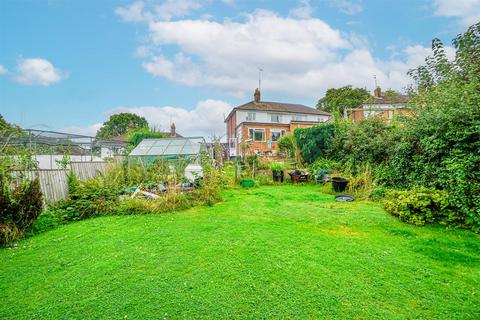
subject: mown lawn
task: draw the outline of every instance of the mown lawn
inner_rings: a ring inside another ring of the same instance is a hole
[[[401,319],[480,319],[480,237],[468,232],[445,230],[439,227],[416,227],[403,224],[384,212],[378,205],[366,202],[335,203],[330,195],[320,193],[317,186],[282,186],[229,191],[225,193],[225,201],[212,207],[201,207],[178,213],[159,215],[103,217],[70,224],[19,243],[29,248],[20,250],[0,249],[0,319],[62,319],[243,318]]]

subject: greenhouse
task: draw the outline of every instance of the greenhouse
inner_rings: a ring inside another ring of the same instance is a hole
[[[169,138],[149,139],[145,139],[138,144],[131,152],[128,157],[130,163],[137,163],[141,162],[145,165],[151,164],[159,159],[166,160],[184,159],[191,163],[199,163],[200,159],[200,154],[203,152],[207,152],[206,144],[203,137],[183,137],[181,138]]]

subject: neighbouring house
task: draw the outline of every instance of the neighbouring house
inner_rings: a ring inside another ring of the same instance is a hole
[[[331,114],[304,105],[276,102],[261,101],[260,96],[260,92],[257,87],[254,94],[254,100],[234,108],[225,120],[227,127],[227,142],[229,145],[229,156],[233,157],[245,154],[255,153],[264,157],[278,157],[278,152],[277,142],[282,136],[292,132],[297,128],[304,128],[314,126],[327,121],[331,118]]]
[[[409,97],[404,95],[392,96],[383,96],[380,86],[374,90],[374,95],[363,102],[361,106],[357,108],[349,109],[345,109],[345,117],[350,117],[354,121],[360,121],[366,118],[373,116],[381,117],[389,121],[397,114],[402,114],[406,115],[410,114],[407,105],[409,101]]]

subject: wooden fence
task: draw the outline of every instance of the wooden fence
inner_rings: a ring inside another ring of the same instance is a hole
[[[83,181],[88,179],[93,178],[100,174],[105,174],[106,170],[107,163],[99,161],[90,161],[88,162],[71,162],[70,165],[71,169],[78,179]]]
[[[25,180],[33,180],[37,175],[39,178],[40,186],[46,203],[58,201],[67,198],[68,194],[68,179],[67,170],[61,169],[40,169],[42,170],[15,172],[16,179],[15,184],[17,184]]]
[[[96,177],[97,175],[105,173],[107,168],[108,163],[97,161],[89,161],[87,162],[71,162],[69,169],[40,169],[32,171],[15,172],[16,179],[15,184],[17,184],[25,180],[32,180],[37,176],[39,177],[40,185],[46,203],[59,201],[68,197],[68,175],[71,169],[80,180],[85,180]]]

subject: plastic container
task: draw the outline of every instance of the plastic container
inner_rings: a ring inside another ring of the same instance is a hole
[[[344,178],[336,177],[331,178],[331,179],[333,190],[336,192],[344,192],[348,184],[349,180]]]

